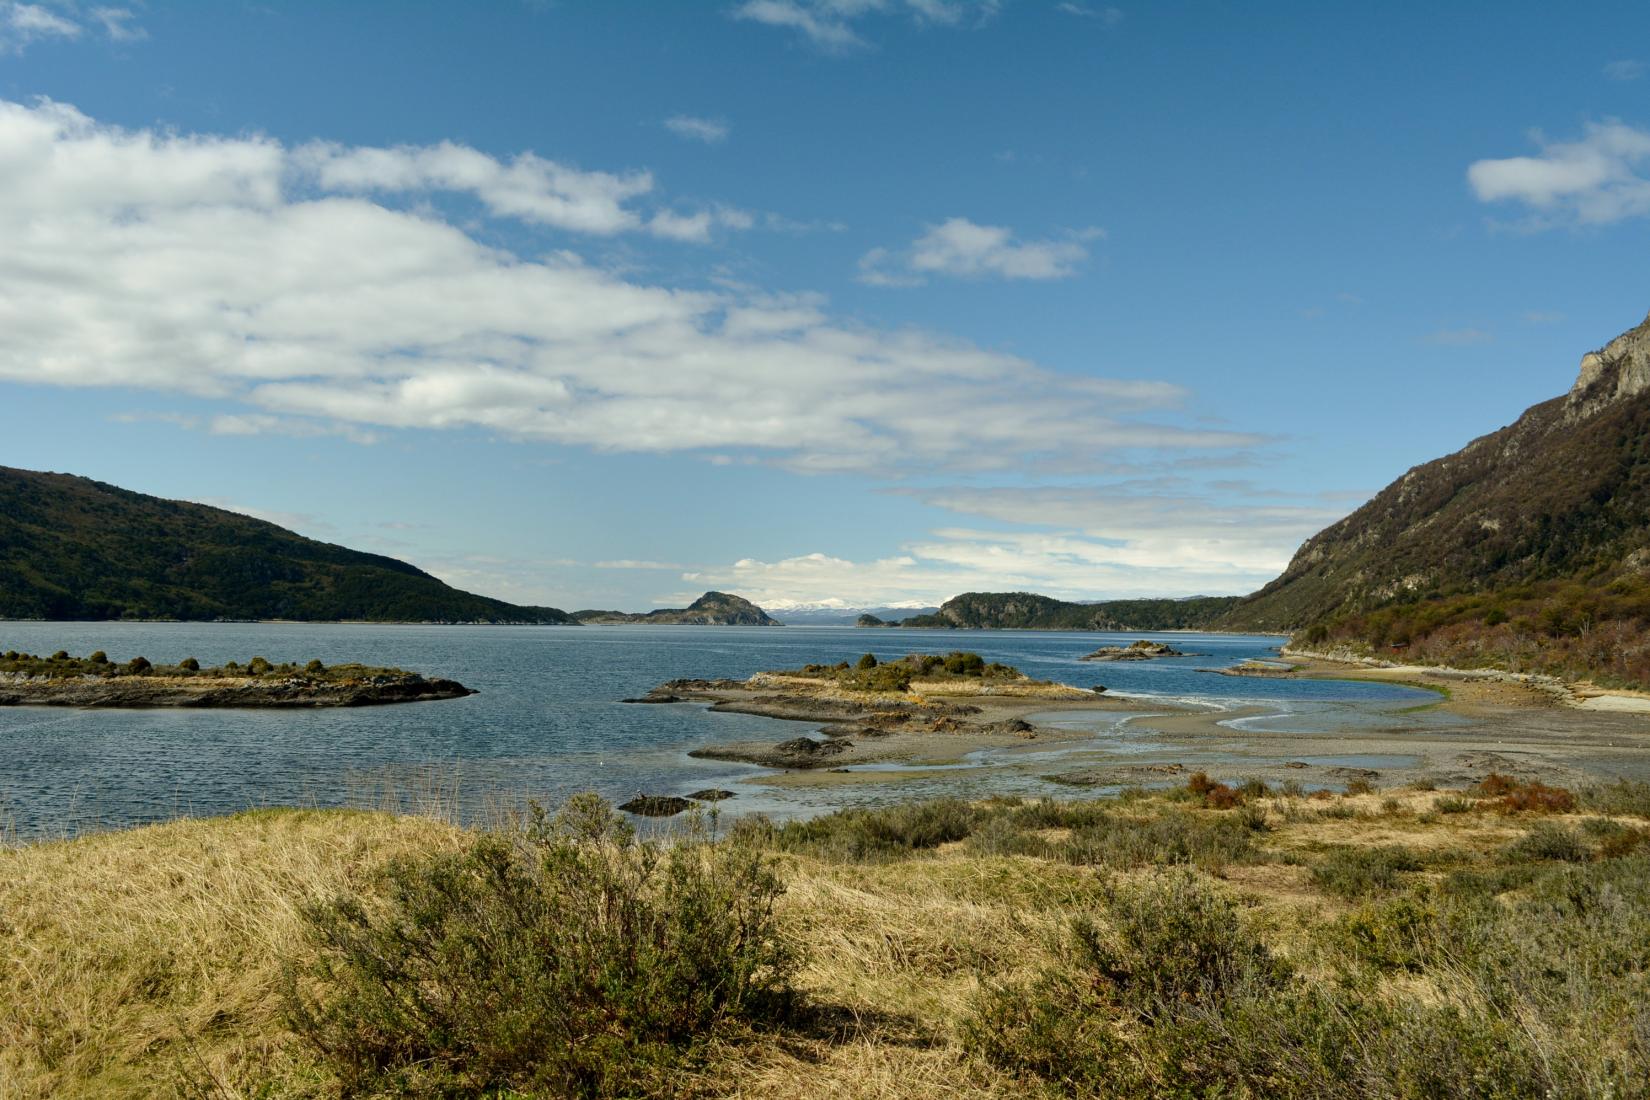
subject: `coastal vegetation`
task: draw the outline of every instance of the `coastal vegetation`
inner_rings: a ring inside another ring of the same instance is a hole
[[[262,656],[253,656],[244,664],[231,660],[221,666],[204,667],[194,657],[186,657],[170,665],[156,665],[141,655],[124,662],[112,662],[101,649],[83,657],[74,657],[61,650],[47,657],[11,650],[0,652],[0,674],[29,678],[60,679],[137,677],[198,679],[279,680],[299,679],[321,683],[345,683],[378,680],[399,680],[418,675],[400,669],[368,666],[357,663],[345,663],[328,666],[314,659],[301,664],[294,662],[273,662]]]
[[[140,655],[123,662],[112,662],[102,650],[77,658],[61,650],[45,657],[9,649],[0,654],[0,705],[29,705],[107,707],[285,707],[352,706],[458,698],[474,693],[454,680],[427,679],[416,672],[351,663],[327,665],[315,658],[304,663],[274,662],[262,656],[253,656],[244,664],[233,660],[216,667],[206,667],[190,656],[169,665],[158,665]]]
[[[0,467],[0,619],[95,620],[248,620],[568,623],[573,620],[556,608],[518,606],[457,590],[404,561],[309,539],[262,520],[205,505],[161,499],[81,477]]]
[[[988,662],[975,652],[953,651],[945,655],[913,653],[901,658],[880,663],[873,654],[866,653],[856,663],[842,662],[833,665],[809,664],[799,669],[774,675],[814,681],[844,690],[875,693],[908,692],[916,681],[944,684],[961,682],[984,683],[1035,683],[1014,667],[997,662]]]
[[[1650,1090],[1650,1049],[1641,1023],[1650,955],[1650,789],[1639,783],[1572,792],[1568,810],[1510,804],[1500,781],[1467,791],[1289,792],[1240,783],[1228,808],[1216,808],[1204,783],[1105,802],[945,801],[845,811],[801,823],[701,818],[668,841],[638,839],[600,800],[581,796],[554,815],[530,812],[481,828],[384,813],[276,809],[0,850],[0,1075],[18,1097],[184,1095],[844,1096],[1429,1097],[1633,1096]]]

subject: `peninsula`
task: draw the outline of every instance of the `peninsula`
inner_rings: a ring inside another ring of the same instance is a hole
[[[746,762],[779,769],[840,768],[851,764],[948,760],[970,751],[1066,736],[1062,731],[1042,728],[1027,720],[1028,715],[1070,708],[1125,709],[1128,704],[1103,697],[1104,687],[1088,689],[1032,679],[1011,666],[987,662],[976,653],[954,652],[946,655],[916,654],[881,664],[868,653],[856,664],[811,664],[795,670],[763,672],[744,680],[680,679],[663,684],[634,703],[708,702],[710,710],[749,714],[818,724],[818,737],[801,736],[776,743],[757,741],[730,742],[693,750],[690,756]]]
[[[460,698],[476,692],[449,679],[427,679],[415,672],[350,664],[327,666],[315,659],[302,666],[254,657],[244,666],[232,661],[220,667],[203,667],[191,657],[169,666],[158,666],[140,656],[124,663],[111,662],[101,650],[81,659],[61,651],[44,658],[13,650],[0,654],[0,706],[55,706],[109,708],[298,708],[351,707]]]

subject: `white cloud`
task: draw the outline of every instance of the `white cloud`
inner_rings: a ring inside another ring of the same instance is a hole
[[[766,608],[841,600],[855,607],[913,600],[936,603],[965,590],[1029,590],[1068,599],[1248,593],[1276,576],[1303,539],[1339,518],[1344,511],[1318,506],[1216,503],[1205,494],[1133,491],[1117,486],[1062,486],[1054,487],[959,487],[904,491],[926,504],[1003,523],[1054,529],[1007,531],[943,528],[902,547],[899,554],[858,562],[818,552],[770,562],[745,558],[727,567],[684,574],[684,582],[736,591]]]
[[[51,39],[72,40],[81,38],[89,25],[101,30],[109,40],[117,42],[136,41],[147,37],[147,32],[134,24],[136,16],[130,9],[114,7],[93,7],[86,15],[91,24],[83,22],[76,4],[47,5],[8,0],[0,0],[0,55],[20,53],[34,43]]]
[[[19,52],[34,42],[48,38],[70,39],[77,38],[82,32],[81,26],[72,20],[43,6],[9,0],[0,0],[0,52]]]
[[[1641,78],[1650,68],[1644,61],[1631,59],[1623,59],[1609,62],[1603,68],[1603,74],[1609,79],[1622,82],[1632,81]]]
[[[1106,26],[1114,26],[1122,22],[1125,16],[1121,9],[1114,7],[1100,7],[1074,2],[1063,2],[1056,5],[1058,11],[1071,15],[1095,20]]]
[[[893,477],[939,469],[1024,469],[1037,462],[1094,463],[1120,449],[1223,450],[1265,442],[1250,434],[1178,422],[1184,391],[1165,383],[1057,375],[1022,359],[922,331],[882,332],[830,318],[820,298],[732,288],[709,291],[633,282],[561,252],[533,262],[484,244],[428,210],[398,210],[370,200],[371,193],[424,186],[467,187],[499,215],[545,217],[598,234],[627,224],[636,179],[589,172],[566,177],[536,158],[501,162],[455,146],[390,150],[308,145],[295,150],[259,135],[229,139],[102,126],[66,105],[0,103],[0,379],[66,386],[115,386],[194,394],[230,403],[219,430],[476,429],[503,437],[618,451],[693,451],[817,472],[851,471]]]
[[[621,559],[617,560],[598,561],[593,564],[594,568],[605,569],[626,570],[677,571],[687,568],[682,564],[646,560]]]
[[[903,14],[919,25],[958,26],[971,21],[977,25],[989,20],[999,9],[1001,0],[745,0],[732,10],[734,18],[794,31],[816,48],[829,53],[840,53],[865,46],[867,41],[854,29],[856,22],[872,16]]]
[[[1477,199],[1486,202],[1511,202],[1524,205],[1534,212],[1528,226],[1535,229],[1561,224],[1600,225],[1650,213],[1650,132],[1615,121],[1588,124],[1580,141],[1554,143],[1536,135],[1540,155],[1480,160],[1468,167],[1467,179]]]
[[[727,122],[723,120],[684,115],[677,115],[666,119],[663,126],[679,137],[689,140],[694,140],[709,144],[718,144],[724,142],[730,136],[730,128]]]
[[[977,224],[966,218],[954,217],[930,227],[906,250],[896,253],[884,248],[874,248],[859,259],[860,281],[873,285],[890,286],[920,285],[928,275],[945,275],[964,278],[1051,279],[1073,276],[1089,254],[1086,242],[1105,236],[1103,231],[1094,227],[1067,233],[1063,239],[1020,241],[1010,228]]]
[[[113,7],[98,7],[92,9],[90,14],[101,26],[110,40],[118,42],[140,41],[148,37],[147,31],[140,27],[134,25],[135,13],[129,9]]]

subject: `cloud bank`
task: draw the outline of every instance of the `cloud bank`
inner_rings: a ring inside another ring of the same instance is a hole
[[[526,153],[503,159],[449,143],[415,149],[282,144],[269,138],[178,134],[104,126],[65,104],[0,102],[0,379],[65,386],[119,386],[211,396],[246,407],[238,430],[290,425],[293,417],[359,429],[479,429],[508,438],[609,450],[730,452],[804,471],[860,471],[895,477],[911,471],[1017,469],[1038,461],[1082,462],[1121,448],[1203,449],[1252,446],[1255,436],[1174,422],[1181,391],[1161,383],[1065,376],[1012,356],[922,331],[876,331],[830,318],[819,297],[650,285],[595,268],[567,251],[529,260],[481,242],[432,207],[446,193],[477,203],[484,214],[599,238],[623,232],[691,236],[730,214],[677,215],[659,204],[650,174],[586,172]]]

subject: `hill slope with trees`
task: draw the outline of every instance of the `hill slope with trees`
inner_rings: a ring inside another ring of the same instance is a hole
[[[306,538],[271,523],[206,505],[161,499],[81,477],[0,467],[0,618],[66,620],[134,619],[467,622],[548,624],[573,621],[556,608],[518,606],[457,590],[406,562]]]
[[[915,628],[1003,629],[1031,629],[1099,631],[1202,629],[1234,607],[1240,597],[1206,597],[1116,600],[1089,604],[1069,602],[1031,593],[970,593],[961,594],[945,602],[935,614],[909,617],[894,625]]]
[[[1407,659],[1598,677],[1617,683],[1650,684],[1650,323],[1650,319],[1582,359],[1580,375],[1569,393],[1528,409],[1515,423],[1471,442],[1458,452],[1412,469],[1348,517],[1307,540],[1280,577],[1238,604],[1217,624],[1228,628],[1296,631],[1297,644],[1387,653],[1400,648]]]

